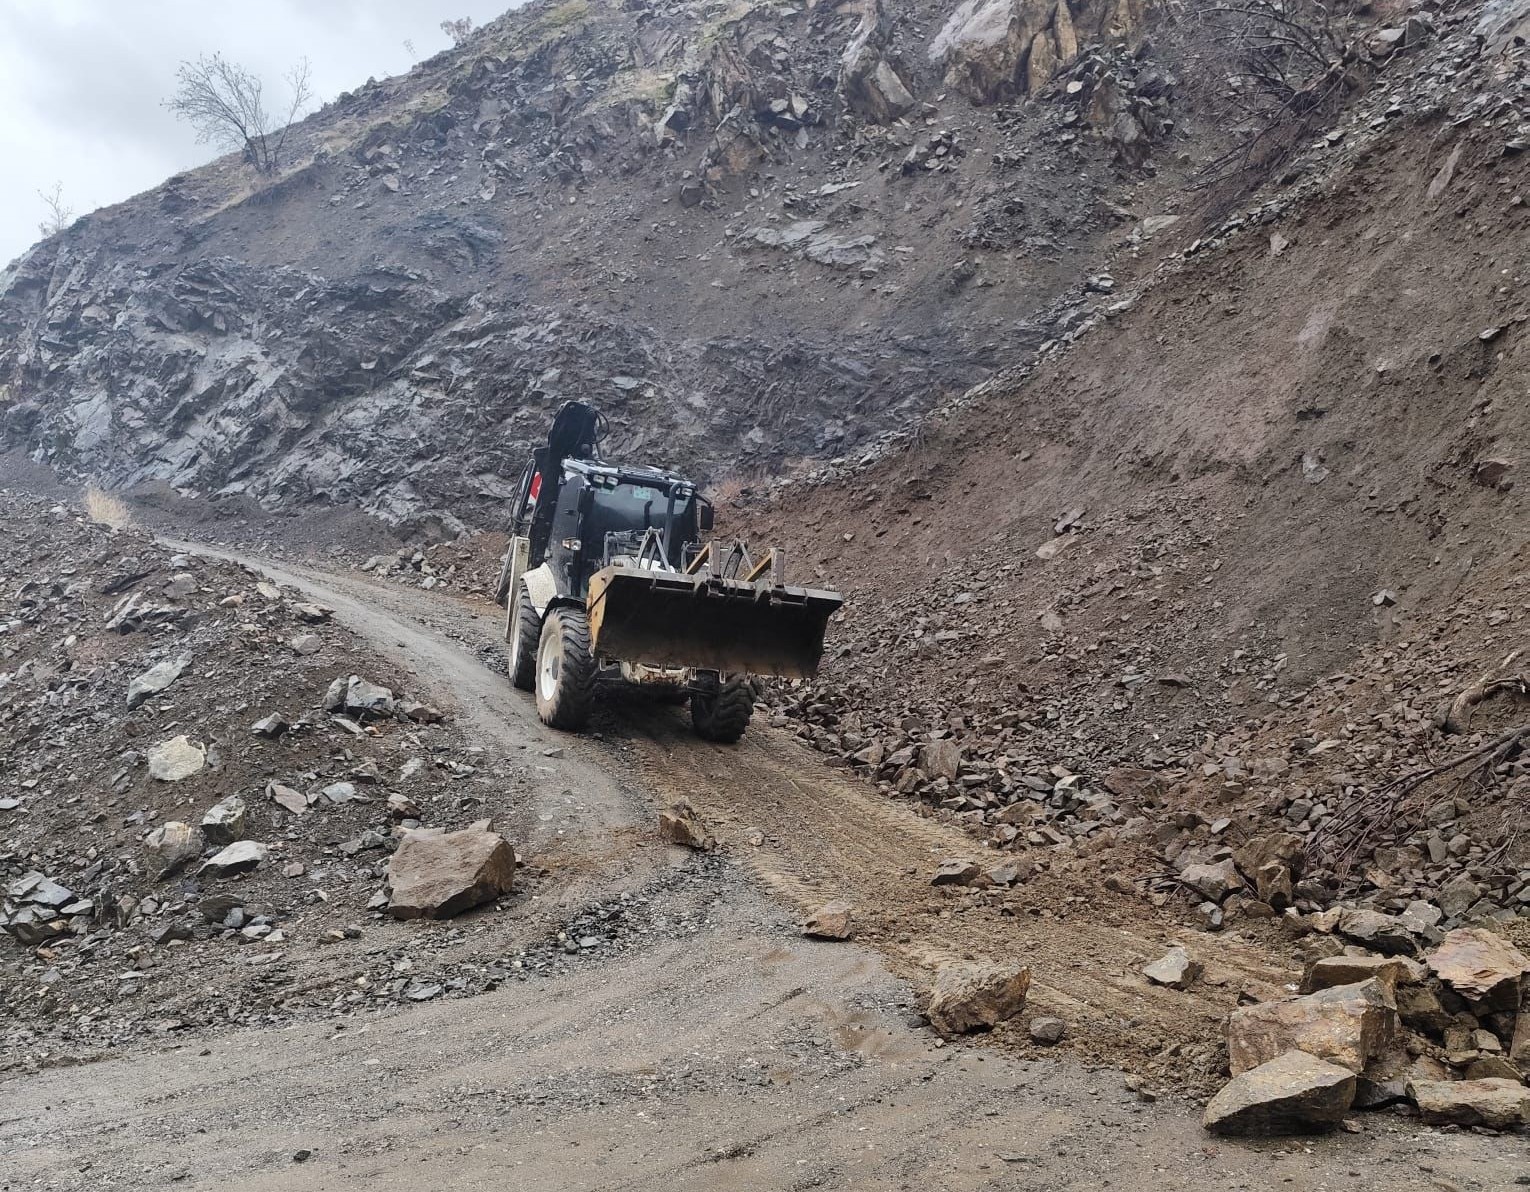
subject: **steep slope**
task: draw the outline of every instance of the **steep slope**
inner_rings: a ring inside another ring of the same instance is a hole
[[[1464,9],[1445,38],[1363,101],[1268,193],[1149,276],[1131,279],[1122,311],[1024,377],[988,385],[874,465],[779,489],[776,508],[753,516],[811,572],[850,587],[840,650],[819,681],[786,703],[807,738],[900,796],[917,797],[1042,869],[1102,868],[1188,892],[1175,875],[1279,827],[1300,836],[1309,873],[1295,895],[1305,910],[1357,894],[1392,912],[1423,899],[1450,921],[1514,918],[1530,891],[1530,856],[1520,830],[1530,765],[1520,732],[1530,721],[1525,659],[1530,640],[1530,521],[1521,490],[1530,429],[1527,389],[1525,74],[1524,44],[1486,45]],[[1150,846],[1145,862],[1118,846],[1133,839]],[[1460,757],[1472,764],[1432,777],[1429,769]]]
[[[248,494],[273,507],[350,502],[395,521],[426,511],[489,523],[550,408],[566,396],[599,400],[613,422],[613,446],[714,475],[767,472],[796,457],[853,451],[1075,326],[1104,236],[1171,201],[1189,153],[1149,155],[1170,133],[1174,77],[1148,53],[1125,53],[1145,31],[1139,6],[999,0],[953,8],[944,3],[679,5],[543,0],[509,14],[456,51],[340,98],[299,126],[285,172],[264,180],[230,157],[79,222],[0,273],[0,444],[73,476],[93,475],[116,486],[159,481],[196,494]],[[1197,120],[1187,113],[1174,136],[1194,137]]]

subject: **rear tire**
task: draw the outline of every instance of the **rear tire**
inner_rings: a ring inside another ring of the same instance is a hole
[[[534,690],[542,625],[542,619],[523,583],[517,593],[514,615],[514,625],[508,671],[513,687],[529,693]]]
[[[735,677],[724,681],[711,690],[693,692],[691,698],[691,714],[696,733],[705,740],[727,744],[735,743],[744,735],[752,715],[754,704],[752,687],[747,677]]]
[[[535,688],[539,718],[551,727],[567,731],[577,731],[587,722],[593,700],[596,666],[591,647],[588,621],[584,610],[571,607],[558,607],[549,612],[542,626],[537,656]]]

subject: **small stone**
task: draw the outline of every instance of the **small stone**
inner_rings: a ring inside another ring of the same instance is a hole
[[[802,933],[808,937],[832,940],[847,940],[853,938],[854,931],[851,906],[846,902],[837,900],[825,904],[813,912],[804,923]]]
[[[189,825],[178,821],[167,821],[145,836],[144,845],[150,856],[149,866],[156,880],[170,876],[201,854],[202,848],[201,840]]]
[[[138,708],[151,696],[165,691],[183,674],[191,660],[188,656],[173,660],[162,661],[130,682],[125,703],[129,711]]]
[[[982,876],[982,867],[970,859],[949,859],[940,863],[931,880],[932,886],[953,885],[970,885]]]
[[[299,656],[310,656],[319,652],[323,645],[322,639],[315,634],[305,633],[295,637],[289,642],[289,646],[293,653]]]
[[[277,739],[290,729],[290,724],[285,717],[276,712],[251,725],[251,731],[255,736],[267,739]]]
[[[291,814],[298,815],[305,814],[309,808],[308,800],[301,792],[279,783],[271,782],[266,786],[266,792],[269,798]]]
[[[1055,1045],[1063,1039],[1066,1033],[1066,1023],[1062,1019],[1054,1017],[1038,1017],[1031,1020],[1029,1031],[1031,1040],[1039,1045],[1048,1046]]]
[[[710,851],[716,848],[716,841],[693,807],[687,801],[679,801],[666,810],[660,811],[658,815],[658,828],[661,838],[670,843],[701,851]]]

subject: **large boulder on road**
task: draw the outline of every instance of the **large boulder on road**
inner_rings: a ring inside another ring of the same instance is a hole
[[[1203,1124],[1210,1132],[1226,1135],[1262,1135],[1310,1132],[1332,1127],[1342,1119],[1354,1100],[1357,1080],[1352,1071],[1300,1051],[1290,1051],[1238,1075],[1213,1097],[1204,1111]]]
[[[952,963],[941,966],[937,971],[926,1012],[930,1022],[937,1032],[948,1037],[991,1028],[1019,1013],[1024,1007],[1030,981],[1030,969],[1025,967],[987,963]]]
[[[388,910],[396,919],[448,918],[496,898],[511,890],[516,866],[514,849],[485,819],[461,831],[449,832],[442,829],[420,829],[406,833],[388,865],[388,884],[392,890]]]

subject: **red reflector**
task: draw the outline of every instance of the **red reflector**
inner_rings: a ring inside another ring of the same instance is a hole
[[[531,483],[529,497],[532,502],[536,502],[539,496],[540,490],[542,483],[542,478],[540,473],[536,473]]]

